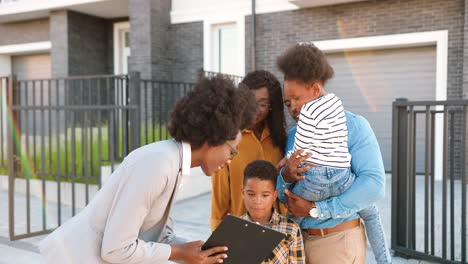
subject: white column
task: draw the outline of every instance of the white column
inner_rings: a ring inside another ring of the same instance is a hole
[[[11,64],[11,56],[9,55],[0,55],[0,77],[2,77],[7,76],[11,74],[12,65]]]
[[[3,138],[0,138],[0,148],[3,148],[3,152],[6,153],[6,135],[7,131],[6,112],[6,97],[5,99],[6,91],[6,86],[7,84],[5,79],[1,80],[0,78],[0,106],[2,111],[1,111],[0,122],[4,123],[0,126],[3,128],[1,135],[3,135]],[[8,55],[0,55],[0,77],[5,77],[11,74],[12,69],[11,64],[11,57]]]

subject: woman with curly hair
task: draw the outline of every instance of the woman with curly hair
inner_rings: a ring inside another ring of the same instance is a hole
[[[241,138],[241,130],[250,124],[255,110],[255,102],[244,90],[236,89],[231,80],[217,76],[210,79],[204,78],[200,80],[192,91],[178,101],[171,115],[171,120],[168,128],[173,139],[149,144],[135,150],[128,155],[88,206],[41,242],[40,250],[48,263],[165,263],[169,260],[184,263],[221,263],[227,256],[224,252],[227,248],[217,247],[201,251],[202,241],[186,242],[176,237],[172,228],[172,220],[169,215],[182,179],[189,176],[190,168],[200,166],[206,175],[210,175],[229,164],[236,154]]]
[[[215,173],[212,178],[212,196],[211,217],[210,221],[212,230],[214,230],[228,213],[233,215],[240,216],[245,213],[245,208],[242,197],[241,189],[243,185],[243,171],[248,164],[255,160],[266,160],[276,165],[282,159],[287,137],[285,126],[284,108],[282,94],[281,84],[274,75],[267,71],[260,70],[248,73],[241,83],[241,90],[246,88],[250,90],[257,103],[256,115],[250,128],[242,130],[242,139],[239,145],[239,156],[227,166]],[[286,210],[280,203],[276,203],[276,208],[280,213],[285,214]]]

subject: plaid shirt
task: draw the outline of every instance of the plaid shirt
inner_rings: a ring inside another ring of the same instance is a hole
[[[286,234],[286,238],[282,240],[278,246],[273,250],[269,257],[262,262],[262,264],[288,264],[305,264],[305,255],[302,235],[301,230],[297,224],[293,221],[279,214],[274,209],[272,216],[268,222],[264,226],[280,232]],[[242,214],[241,218],[254,222],[247,213],[243,215]]]

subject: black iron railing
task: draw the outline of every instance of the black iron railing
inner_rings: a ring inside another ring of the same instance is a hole
[[[401,98],[393,103],[392,174],[392,247],[397,254],[439,262],[450,263],[467,263],[467,198],[466,149],[468,100],[450,101],[411,102]],[[424,174],[417,175],[416,170],[418,166],[424,168]]]
[[[14,240],[47,233],[56,228],[86,205],[103,183],[103,171],[106,167],[109,175],[128,153],[141,145],[170,138],[167,128],[170,112],[176,101],[194,87],[191,83],[170,82],[153,80],[141,80],[139,73],[131,73],[127,75],[110,75],[86,76],[37,80],[16,80],[12,77],[0,78],[0,169],[4,174],[8,173],[10,239]],[[25,224],[24,229],[17,226],[20,221],[15,220],[21,214]],[[24,197],[24,201],[15,199],[20,192]]]
[[[212,77],[217,75],[220,74],[228,77],[237,85],[241,82],[244,77],[242,76],[235,75],[222,73],[210,71],[204,71],[200,72],[205,76],[208,77]]]

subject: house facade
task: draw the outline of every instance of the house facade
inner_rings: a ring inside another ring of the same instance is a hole
[[[282,79],[275,65],[276,57],[292,44],[299,42],[313,42],[325,52],[336,72],[335,77],[327,86],[328,91],[336,93],[342,99],[346,109],[366,117],[374,128],[382,149],[386,171],[391,170],[392,102],[397,98],[407,98],[411,100],[441,100],[466,98],[468,93],[468,62],[467,20],[466,13],[468,2],[461,0],[232,0],[53,0],[46,1],[12,0],[0,2],[0,76],[15,74],[18,79],[51,78],[81,75],[124,74],[130,71],[139,71],[143,79],[150,79],[191,82],[195,81],[200,70],[228,73],[241,76],[254,68],[270,70]],[[442,142],[436,142],[436,155],[442,152]],[[441,133],[442,124],[440,120],[435,133]]]

